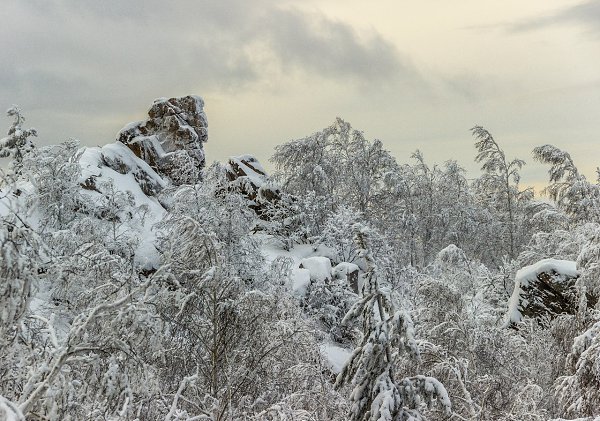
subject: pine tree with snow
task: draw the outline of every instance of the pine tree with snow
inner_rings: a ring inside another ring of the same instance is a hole
[[[366,261],[366,266],[360,300],[351,308],[344,319],[345,322],[362,316],[362,325],[363,337],[360,346],[356,348],[336,380],[336,386],[340,387],[349,383],[354,387],[350,395],[350,407],[349,418],[353,421],[392,421],[414,419],[421,419],[420,406],[425,403],[429,405],[436,399],[448,415],[452,407],[446,391],[440,382],[431,377],[417,376],[398,379],[395,370],[395,349],[409,354],[414,358],[419,358],[419,353],[410,316],[405,311],[396,311],[389,290],[379,285],[377,268],[370,249],[368,227],[357,224],[355,228],[356,232],[356,242],[360,249],[360,256]]]

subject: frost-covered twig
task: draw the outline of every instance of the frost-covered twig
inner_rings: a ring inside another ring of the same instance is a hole
[[[182,395],[184,391],[189,385],[194,383],[198,378],[198,371],[195,375],[189,376],[183,378],[180,383],[177,391],[173,399],[170,409],[169,414],[168,412],[164,419],[166,421],[170,421],[175,414],[176,409],[177,411],[178,402]]]

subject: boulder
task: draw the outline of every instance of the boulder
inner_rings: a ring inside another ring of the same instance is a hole
[[[143,192],[148,196],[155,196],[165,187],[166,182],[160,178],[156,172],[152,170],[146,162],[134,159],[135,157],[131,155],[131,151],[120,143],[115,143],[104,146],[101,150],[101,162],[106,166],[121,174],[131,174]],[[94,178],[86,179],[85,183],[95,184]]]
[[[226,173],[232,189],[238,191],[248,199],[250,208],[254,210],[261,219],[268,220],[267,208],[281,199],[281,193],[277,185],[269,181],[266,172],[258,160],[253,155],[241,155],[243,156],[230,157],[226,166]]]
[[[532,265],[524,267],[516,272],[514,289],[510,299],[507,317],[507,325],[513,326],[525,317],[534,318],[540,321],[553,318],[560,314],[575,314],[578,306],[578,301],[575,284],[580,275],[575,262],[555,259],[544,259]]]
[[[225,167],[227,177],[233,188],[240,192],[256,205],[256,201],[258,194],[260,188],[267,183],[267,176],[265,171],[260,163],[254,156],[248,155],[242,155],[244,156],[230,157]]]
[[[310,280],[318,282],[330,280],[332,276],[332,271],[331,262],[329,258],[325,257],[317,256],[302,259],[299,266],[300,269],[307,269],[310,273]]]
[[[166,176],[174,185],[178,185],[197,182],[201,171],[205,164],[205,156],[202,144],[208,140],[207,121],[206,116],[203,110],[204,102],[200,97],[191,95],[182,97],[166,99],[162,98],[155,100],[148,111],[148,119],[140,122],[130,123],[118,133],[117,140],[127,146],[137,156],[149,164],[152,169],[162,176]]]
[[[341,279],[345,280],[355,294],[359,294],[359,268],[356,264],[345,262],[341,262],[332,269],[332,273],[333,279]]]

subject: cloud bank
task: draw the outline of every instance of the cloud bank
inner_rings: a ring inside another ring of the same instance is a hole
[[[377,33],[361,34],[345,23],[334,21],[316,13],[312,14],[293,9],[284,2],[274,0],[244,1],[177,1],[166,3],[154,0],[116,1],[32,1],[8,0],[5,7],[6,15],[11,17],[0,27],[2,43],[0,50],[0,97],[47,109],[59,104],[62,110],[75,113],[84,108],[89,112],[100,112],[110,104],[132,105],[150,89],[165,92],[196,90],[209,91],[235,90],[252,84],[268,82],[271,77],[281,78],[290,72],[310,73],[327,78],[347,78],[350,82],[371,79],[387,80],[405,75],[414,78],[414,72],[394,46]]]
[[[581,26],[596,37],[600,36],[600,2],[596,0],[588,0],[586,1],[564,9],[557,13],[532,19],[525,20],[521,22],[511,25],[511,29],[516,32],[524,31],[537,30],[550,26],[558,25],[573,24]]]

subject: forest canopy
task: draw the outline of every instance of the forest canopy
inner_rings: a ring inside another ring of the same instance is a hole
[[[450,157],[443,164],[431,164],[418,149],[401,165],[380,140],[372,140],[340,118],[321,131],[277,146],[271,159],[275,171],[269,175],[254,156],[246,155],[206,165],[203,144],[209,139],[203,99],[193,96],[155,100],[146,120],[128,124],[113,142],[101,147],[84,147],[74,138],[57,145],[38,146],[20,108],[10,107],[7,135],[0,140],[0,156],[11,159],[0,180],[0,420],[344,420],[363,421],[430,420],[592,420],[600,418],[600,315],[597,306],[600,289],[600,185],[580,173],[568,152],[543,144],[533,150],[533,164],[548,166],[548,183],[541,198],[519,184],[525,161],[506,152],[500,139],[481,126],[472,127],[473,157],[482,168],[479,176],[470,180],[461,164]]]

